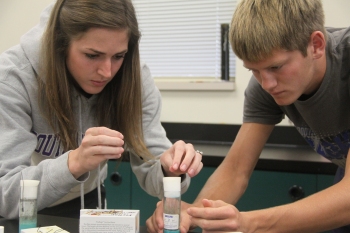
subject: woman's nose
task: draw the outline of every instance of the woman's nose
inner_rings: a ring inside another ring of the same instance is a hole
[[[109,78],[111,77],[112,73],[112,65],[110,60],[106,60],[102,62],[98,68],[98,74],[99,74],[104,77]]]

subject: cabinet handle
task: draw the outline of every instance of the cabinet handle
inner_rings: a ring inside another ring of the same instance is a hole
[[[122,175],[118,172],[113,172],[110,176],[110,180],[113,185],[117,186],[121,184],[122,182]]]
[[[292,201],[296,201],[302,199],[305,195],[304,191],[302,187],[297,185],[292,185],[294,186],[290,187],[289,192],[288,190],[289,195],[292,200]]]

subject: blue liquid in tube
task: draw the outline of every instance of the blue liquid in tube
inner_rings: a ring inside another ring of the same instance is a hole
[[[21,230],[31,228],[36,228],[37,226],[37,200],[35,199],[22,199],[20,200],[19,213],[19,233],[21,233]]]

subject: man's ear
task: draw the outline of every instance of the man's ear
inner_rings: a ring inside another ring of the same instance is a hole
[[[326,44],[326,40],[324,34],[320,31],[315,31],[311,34],[310,38],[310,42],[309,44],[311,47],[311,53],[314,59],[318,59],[323,56],[324,56],[325,52]]]

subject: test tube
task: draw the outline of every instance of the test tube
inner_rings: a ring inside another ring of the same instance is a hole
[[[163,180],[164,192],[163,207],[164,233],[180,233],[179,228],[180,223],[181,201],[181,177],[164,177]]]
[[[23,229],[34,228],[37,226],[37,194],[39,182],[38,180],[21,180],[20,183],[21,188],[21,192],[19,206],[19,233],[21,233],[22,228]]]

